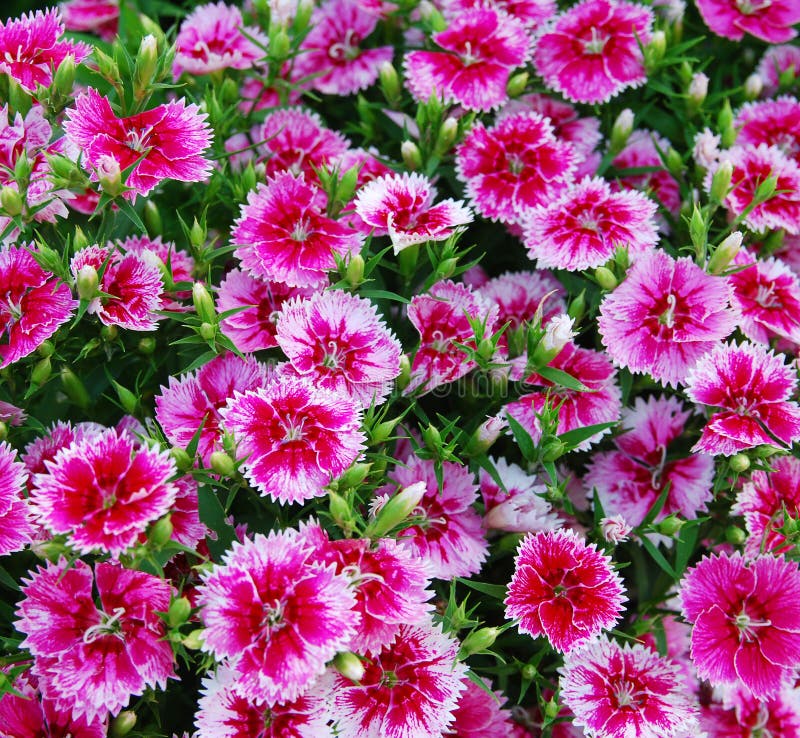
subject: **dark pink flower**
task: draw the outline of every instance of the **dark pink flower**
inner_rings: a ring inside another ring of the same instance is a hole
[[[557,7],[555,0],[492,0],[491,5],[520,21],[529,31],[533,31],[540,27],[543,23],[555,14]],[[444,4],[444,12],[447,18],[456,18],[466,11],[484,5],[480,0],[448,0]]]
[[[448,738],[513,738],[514,723],[512,719],[510,710],[500,707],[506,699],[502,693],[492,691],[490,681],[482,678],[485,688],[480,687],[467,677],[463,679],[464,690],[459,699],[457,708],[453,714],[453,724],[442,734]]]
[[[656,651],[640,643],[620,645],[604,636],[568,653],[560,670],[560,696],[564,703],[575,715],[574,725],[585,728],[587,734],[607,738],[682,738],[698,729],[696,702],[683,683],[679,666],[669,658],[659,656]]]
[[[334,573],[333,568],[314,563],[313,549],[297,531],[289,530],[238,542],[209,573],[199,591],[202,620],[205,626],[203,649],[219,659],[229,658],[237,675],[233,690],[258,703],[266,702],[269,706],[297,699],[325,669],[325,665],[339,651],[346,650],[358,623],[358,615],[354,610],[355,598],[346,577]]]
[[[16,460],[16,453],[5,441],[0,446],[0,556],[23,549],[34,537],[34,528],[31,523],[28,502],[22,496],[27,476],[25,465]]]
[[[798,34],[793,26],[800,21],[800,7],[792,0],[696,0],[697,7],[708,28],[717,35],[736,41],[740,40],[748,33],[768,43],[782,43],[792,39]]]
[[[557,651],[567,652],[614,625],[619,619],[626,599],[620,577],[613,569],[610,558],[598,552],[595,544],[586,544],[576,532],[562,529],[528,534],[520,545],[515,562],[515,569],[505,601],[507,618],[519,618],[519,631],[534,636],[545,636]]]
[[[792,68],[795,74],[800,74],[800,48],[791,43],[774,46],[769,46],[765,51],[757,67],[757,73],[764,83],[764,94],[769,96],[774,94],[778,91],[780,82],[780,75]]]
[[[84,165],[95,182],[98,178],[97,171],[108,160],[116,162],[120,171],[135,165],[124,184],[136,194],[147,194],[164,179],[174,179],[186,182],[204,181],[211,172],[211,162],[202,155],[211,143],[211,131],[206,121],[206,115],[194,104],[187,105],[183,98],[126,118],[118,118],[112,110],[108,99],[91,88],[76,99],[74,108],[69,108],[63,126],[68,140],[82,152]]]
[[[654,247],[658,240],[657,230],[654,218],[657,207],[655,203],[644,195],[635,191],[613,192],[604,180],[597,178],[586,178],[549,205],[537,207],[531,211],[525,223],[524,241],[531,259],[536,259],[539,268],[553,268],[577,271],[600,266],[612,257],[617,247],[625,246],[633,256]]]
[[[108,42],[112,41],[118,30],[120,9],[118,0],[66,0],[60,4],[64,25],[68,31],[95,33],[102,39]]]
[[[78,304],[72,297],[70,288],[40,267],[29,251],[35,249],[33,244],[26,246],[0,248],[0,336],[2,340],[0,347],[1,367],[8,366],[33,352],[62,325],[69,320]]]
[[[39,473],[47,473],[46,461],[52,461],[60,450],[90,435],[96,435],[105,430],[105,426],[95,423],[78,423],[73,427],[69,421],[58,421],[49,428],[48,432],[28,444],[21,458],[26,467],[30,478]]]
[[[598,325],[603,344],[614,362],[634,373],[647,373],[661,383],[672,386],[685,382],[687,374],[694,364],[734,330],[738,320],[737,312],[729,308],[730,286],[725,278],[707,274],[687,256],[676,260],[663,250],[655,250],[639,257],[631,268],[622,284],[604,298],[601,304]]]
[[[737,143],[742,146],[757,146],[761,144],[776,146],[789,158],[800,164],[800,102],[793,97],[783,96],[775,100],[768,100],[746,104],[737,114],[734,124],[738,130]]]
[[[538,73],[549,87],[574,102],[593,103],[605,103],[624,89],[641,85],[646,79],[641,47],[649,42],[654,15],[649,8],[622,0],[583,0],[555,18],[539,35],[534,53],[534,64]]]
[[[130,253],[134,254],[147,263],[155,266],[168,275],[172,283],[188,283],[193,281],[193,273],[195,266],[194,258],[186,251],[177,248],[173,242],[163,242],[160,235],[153,238],[146,236],[131,236],[127,238],[116,242],[116,246],[125,254]],[[177,300],[191,298],[191,291],[184,289],[176,292],[167,288],[161,295],[161,310],[184,311],[184,306]]]
[[[531,271],[507,272],[482,284],[476,292],[496,305],[498,309],[497,325],[503,325],[509,322],[514,329],[521,327],[524,322],[533,321],[540,307],[542,311],[542,321],[545,322],[551,318],[566,311],[565,291],[562,285],[548,270],[532,270]]]
[[[800,439],[800,406],[788,399],[796,392],[798,380],[794,368],[786,365],[782,356],[775,354],[762,345],[745,342],[739,345],[735,343],[721,344],[699,360],[686,379],[686,394],[692,401],[712,407],[722,408],[721,412],[714,413],[703,430],[701,438],[692,450],[710,454],[731,455],[741,450],[763,444],[774,445],[773,437],[788,445]]]
[[[773,697],[793,678],[800,661],[800,571],[797,564],[782,557],[760,556],[748,563],[738,554],[722,554],[705,557],[688,571],[681,584],[680,597],[683,616],[692,624],[691,657],[701,679],[707,679],[713,686],[742,684],[757,698]]]
[[[771,736],[783,738],[800,738],[800,690],[788,688],[768,699],[758,699],[742,687],[734,690],[732,695],[727,695],[724,704],[714,702],[707,706],[702,706],[700,717],[700,726],[709,738],[760,738],[760,736]]]
[[[487,111],[496,108],[507,99],[506,87],[512,70],[525,64],[529,55],[530,40],[522,22],[489,4],[466,9],[452,20],[447,29],[433,35],[433,41],[445,51],[412,51],[406,54],[404,64],[408,86],[417,101],[425,101],[433,94],[443,98],[448,102],[456,102],[468,110]]]
[[[53,7],[43,12],[39,10],[0,23],[0,73],[6,73],[29,92],[35,92],[39,85],[49,88],[55,72],[67,56],[72,56],[76,64],[82,61],[91,53],[91,47],[86,43],[61,40],[65,31],[60,12]]]
[[[173,650],[165,636],[165,626],[157,611],[166,612],[170,602],[170,585],[159,577],[106,562],[96,564],[95,572],[80,558],[69,565],[62,559],[57,563],[38,568],[22,589],[25,598],[18,604],[16,629],[27,636],[21,645],[34,655],[33,673],[39,677],[39,686],[45,698],[54,699],[59,709],[71,710],[74,720],[84,716],[90,723],[109,712],[114,716],[127,704],[131,696],[141,695],[147,688],[165,688],[167,679],[173,676]],[[99,595],[99,609],[94,600],[93,580]]]

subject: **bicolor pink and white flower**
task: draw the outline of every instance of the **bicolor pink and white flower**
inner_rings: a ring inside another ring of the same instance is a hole
[[[112,41],[118,30],[120,10],[119,5],[119,0],[66,0],[59,4],[65,28],[69,31],[95,33],[104,41]]]
[[[764,94],[768,96],[774,95],[778,91],[780,84],[780,75],[793,68],[795,74],[800,74],[800,48],[792,44],[780,44],[782,45],[769,46],[765,51],[757,67],[756,71],[764,84]]]
[[[16,452],[5,442],[0,442],[0,556],[23,549],[33,539],[34,533],[28,502],[23,498],[22,493],[28,476],[25,465],[16,460]]]
[[[793,25],[800,23],[800,7],[791,0],[773,0],[766,2],[758,0],[696,0],[697,7],[708,28],[717,35],[739,42],[747,33],[770,44],[782,43],[792,39],[798,34]]]
[[[736,141],[739,146],[757,146],[761,144],[778,147],[784,155],[800,164],[800,103],[796,98],[786,95],[779,98],[750,103],[743,106],[735,117],[734,124],[738,131]]]
[[[490,680],[482,679],[485,689],[466,678],[463,680],[464,690],[459,698],[458,705],[453,714],[453,724],[442,734],[447,738],[513,738],[516,724],[512,720],[510,709],[501,707],[505,699],[501,692],[492,691]]]
[[[507,272],[482,284],[476,292],[496,305],[498,309],[497,324],[503,325],[509,322],[514,329],[521,327],[524,322],[533,321],[540,310],[543,323],[566,311],[565,291],[562,285],[548,270],[529,270],[531,271]]]
[[[144,261],[158,267],[172,284],[192,282],[195,265],[194,259],[187,251],[177,248],[174,242],[164,242],[160,235],[153,238],[146,236],[130,236],[125,239],[116,242],[117,247],[125,254],[131,253],[136,255]],[[166,310],[181,311],[185,309],[178,299],[191,297],[191,291],[181,290],[176,292],[170,288],[166,288],[161,297],[161,309]]]
[[[788,688],[774,696],[766,699],[757,699],[746,689],[742,687],[728,691],[722,704],[715,702],[701,708],[700,719],[700,728],[711,738],[759,738],[759,734],[763,736],[780,736],[780,738],[800,738],[800,689]]]

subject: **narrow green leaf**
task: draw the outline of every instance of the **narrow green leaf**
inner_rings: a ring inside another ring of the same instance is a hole
[[[575,391],[586,392],[594,392],[597,391],[588,387],[571,375],[561,370],[549,366],[545,366],[537,370],[538,374],[545,379],[555,384]]]

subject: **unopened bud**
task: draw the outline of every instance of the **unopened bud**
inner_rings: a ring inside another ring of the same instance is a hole
[[[5,421],[0,421],[0,441],[5,441],[8,436],[8,425]]]
[[[648,67],[652,67],[658,64],[663,58],[665,54],[667,42],[665,33],[661,30],[656,30],[652,35],[649,43],[644,49],[645,60]]]
[[[171,516],[167,514],[154,523],[150,530],[148,539],[155,547],[160,548],[167,544],[171,539],[174,531],[174,527],[171,521]]]
[[[99,156],[96,170],[101,188],[110,197],[115,198],[123,192],[124,187],[121,180],[121,172],[119,163],[114,157],[104,154]]]
[[[402,489],[388,500],[378,513],[376,517],[368,526],[363,537],[374,539],[381,538],[404,521],[420,503],[427,490],[426,482],[419,481]]]
[[[145,337],[140,339],[137,345],[138,349],[142,354],[147,355],[151,355],[155,350],[157,343],[155,338],[151,337]]]
[[[745,454],[741,453],[737,453],[730,458],[729,463],[731,470],[737,473],[742,473],[748,470],[751,464],[749,457]]]
[[[655,527],[658,533],[670,537],[674,536],[683,526],[685,522],[675,515],[669,515],[657,524]]]
[[[733,166],[730,160],[724,159],[719,165],[713,175],[710,191],[711,202],[720,203],[724,202],[730,188],[733,170]]]
[[[77,252],[85,248],[89,245],[89,241],[82,229],[78,226],[76,226],[72,238],[72,247],[74,252]]]
[[[45,383],[50,378],[52,371],[51,361],[50,357],[44,357],[35,365],[31,373],[31,382],[35,385],[39,386]]]
[[[149,235],[153,237],[163,234],[163,224],[158,207],[153,200],[146,200],[143,210],[143,219]]]
[[[213,299],[204,284],[200,282],[194,282],[192,289],[192,297],[195,310],[199,318],[205,323],[215,324],[217,320],[216,310]]]
[[[122,407],[125,412],[131,415],[135,414],[139,404],[137,396],[132,392],[123,386],[116,382],[112,382]]]
[[[495,627],[483,627],[470,633],[463,641],[460,650],[460,654],[461,658],[465,658],[471,655],[484,652],[490,648],[495,642],[500,632],[499,628]]]
[[[347,651],[337,653],[333,662],[334,666],[338,672],[348,679],[354,682],[358,682],[363,678],[365,671],[362,661],[355,653]]]
[[[190,633],[183,639],[182,643],[184,647],[190,650],[199,650],[202,646],[204,641],[203,634],[203,629],[196,629]]]
[[[401,144],[401,156],[404,164],[409,171],[416,171],[422,168],[422,160],[421,153],[417,145],[408,139]]]
[[[623,150],[633,130],[634,124],[634,114],[631,109],[625,108],[618,115],[613,125],[610,140],[610,149],[612,153],[618,153]]]
[[[725,537],[727,542],[733,545],[742,545],[746,539],[746,532],[739,527],[731,525],[726,528]]]
[[[730,102],[727,98],[723,104],[717,117],[717,125],[719,133],[721,137],[721,147],[728,148],[734,144],[737,136],[737,132],[735,126],[733,125],[734,117]]]
[[[399,420],[395,419],[394,420],[384,421],[371,428],[369,435],[369,441],[370,445],[377,445],[386,441],[390,438]]]
[[[365,263],[363,257],[359,254],[355,254],[350,258],[345,271],[345,276],[352,289],[355,289],[363,283]]]
[[[547,462],[553,462],[557,460],[566,453],[568,449],[565,443],[557,439],[552,439],[544,444],[541,454],[542,461]]]
[[[271,36],[269,46],[269,50],[270,56],[275,62],[279,64],[288,58],[291,48],[291,40],[286,29],[282,26],[278,26],[277,30]]]
[[[235,473],[235,462],[228,454],[222,451],[214,451],[211,455],[209,460],[211,469],[217,474],[224,477],[232,477]]]
[[[172,447],[169,453],[175,462],[179,471],[186,472],[192,468],[193,464],[192,460],[187,451],[179,447]]]
[[[689,223],[689,230],[692,243],[695,249],[696,253],[701,254],[705,253],[707,235],[707,226],[705,216],[699,207],[695,203]]]
[[[746,78],[744,85],[744,93],[747,100],[752,101],[758,98],[761,94],[763,90],[763,80],[759,74],[753,73]]]
[[[205,341],[210,342],[214,340],[216,336],[217,330],[215,325],[208,322],[204,322],[200,325],[199,332],[200,335]]]
[[[586,311],[586,305],[585,288],[573,299],[568,307],[567,313],[574,321],[576,323],[580,322]]]
[[[428,0],[422,0],[418,6],[421,18],[426,22],[433,32],[441,32],[447,28],[447,23],[440,11]]]
[[[167,614],[167,622],[173,628],[178,627],[186,622],[190,615],[192,607],[189,599],[185,597],[181,597],[172,601]]]
[[[348,523],[353,515],[349,505],[344,497],[337,492],[333,491],[329,491],[329,509],[332,519],[338,525],[342,526]]]
[[[400,371],[396,380],[398,389],[402,391],[409,384],[411,376],[411,362],[407,354],[402,354],[400,358]]]
[[[616,544],[627,540],[632,530],[632,526],[628,523],[622,515],[613,515],[615,516],[602,518],[600,522],[600,531],[604,540],[610,543]]]
[[[707,96],[709,80],[708,76],[701,72],[693,75],[688,87],[687,93],[691,109],[695,110],[701,107]]]
[[[395,107],[400,101],[401,97],[401,86],[398,74],[394,66],[388,61],[384,61],[379,68],[379,77],[381,89],[387,101],[391,107]]]
[[[545,366],[553,360],[576,334],[573,330],[573,319],[566,314],[561,314],[552,318],[545,326],[545,333],[536,348],[532,357],[533,362],[537,367]]]
[[[99,284],[99,276],[95,267],[87,263],[79,269],[76,278],[76,282],[77,292],[80,299],[88,301],[94,299],[97,295]]]
[[[475,430],[466,445],[464,451],[465,455],[470,456],[477,456],[485,454],[488,450],[497,440],[500,436],[503,430],[507,425],[507,421],[499,416],[495,416],[487,419]]]
[[[199,223],[196,218],[195,218],[189,232],[189,237],[191,245],[197,249],[202,248],[206,242],[207,233],[206,228]]]
[[[68,97],[72,95],[76,72],[76,68],[74,55],[68,54],[59,65],[53,77],[53,87],[58,93],[64,97]]]
[[[109,738],[123,738],[129,734],[136,725],[137,719],[135,712],[131,710],[126,710],[121,712],[113,719],[109,728]]]
[[[778,180],[776,175],[770,175],[759,184],[753,197],[753,201],[757,203],[761,203],[771,199],[775,192]]]
[[[422,437],[425,444],[429,449],[434,450],[441,448],[442,442],[441,435],[436,427],[432,425],[429,425],[422,430]]]
[[[537,670],[535,666],[531,664],[526,664],[521,667],[520,672],[522,679],[526,681],[530,681],[534,679],[537,675]]]
[[[14,217],[20,215],[23,209],[23,202],[18,190],[10,186],[6,185],[0,189],[0,208],[9,216]]]
[[[90,396],[83,383],[69,367],[63,366],[60,371],[60,377],[64,393],[72,403],[83,409],[88,408],[90,403]]]
[[[435,270],[435,276],[437,281],[447,279],[453,275],[458,264],[458,257],[452,257],[440,261]]]
[[[774,446],[766,444],[764,444],[755,448],[754,452],[757,457],[762,459],[771,457],[772,456],[779,452],[778,448]]]
[[[46,340],[38,347],[37,352],[41,357],[51,357],[55,351],[55,347],[52,341]]]
[[[709,272],[713,274],[719,274],[723,272],[727,266],[731,263],[738,253],[741,247],[743,239],[743,234],[739,231],[735,231],[727,236],[716,249],[709,260],[708,267]]]
[[[338,480],[340,489],[345,489],[357,487],[362,483],[369,473],[372,465],[371,463],[355,463],[346,470]]]
[[[456,118],[448,116],[443,122],[438,132],[435,147],[435,152],[441,156],[449,151],[456,139],[458,132],[458,122]]]
[[[675,148],[671,147],[667,150],[666,160],[666,165],[669,172],[675,177],[680,177],[683,171],[683,161],[679,152]]]
[[[526,72],[522,72],[512,75],[507,84],[506,93],[511,98],[515,98],[521,96],[526,89],[529,78],[529,74]]]
[[[595,280],[602,289],[609,291],[614,290],[618,284],[618,282],[613,272],[606,267],[602,266],[595,269],[594,274]]]

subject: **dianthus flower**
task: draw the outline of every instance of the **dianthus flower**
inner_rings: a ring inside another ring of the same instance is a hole
[[[535,112],[508,115],[490,129],[478,121],[457,148],[456,163],[458,178],[465,183],[468,198],[478,212],[485,217],[511,224],[518,222],[526,209],[545,204],[564,193],[572,182],[578,156],[572,145],[556,138],[549,120]]]
[[[792,27],[800,21],[800,6],[791,0],[696,0],[697,7],[708,28],[717,35],[739,42],[746,32],[770,44],[786,42],[794,38],[798,32]]]
[[[358,615],[354,610],[355,598],[347,578],[335,573],[333,567],[314,563],[312,549],[297,531],[290,530],[236,542],[206,577],[198,593],[202,620],[205,627],[203,649],[219,659],[231,658],[236,674],[235,691],[258,703],[265,702],[269,706],[297,699],[325,669],[325,665],[339,651],[346,650],[358,624]]]
[[[424,102],[433,94],[450,102],[456,102],[468,110],[488,111],[498,107],[508,98],[506,87],[512,70],[525,64],[529,55],[530,40],[522,22],[490,5],[466,9],[451,21],[445,30],[433,35],[433,41],[445,51],[412,51],[405,55],[404,65],[408,87],[416,100]]]
[[[740,687],[727,694],[723,704],[713,702],[709,705],[701,707],[700,720],[700,727],[709,738],[757,738],[769,736],[784,738],[800,738],[800,690],[793,688],[786,688],[776,695],[766,699],[757,699],[745,689]]]
[[[94,181],[98,180],[97,170],[110,160],[116,162],[120,170],[135,166],[124,183],[135,194],[147,194],[164,179],[174,179],[186,182],[204,181],[211,172],[211,162],[201,155],[211,142],[211,131],[206,121],[207,114],[203,113],[193,104],[187,105],[183,98],[126,118],[118,118],[114,113],[107,98],[91,87],[86,92],[77,97],[74,108],[67,109],[63,125],[68,141],[82,151],[84,167],[89,170]]]
[[[490,681],[482,678],[485,688],[480,687],[468,678],[463,678],[464,690],[459,698],[458,705],[453,714],[453,724],[442,734],[447,738],[512,738],[515,724],[512,719],[510,711],[501,707],[505,699],[502,693],[492,691]]]
[[[763,444],[774,445],[773,436],[788,445],[800,439],[800,406],[788,400],[797,389],[797,378],[794,368],[786,365],[782,356],[775,354],[762,345],[744,342],[739,345],[735,343],[721,344],[699,360],[686,379],[686,394],[693,402],[723,409],[712,415],[704,429],[701,438],[692,450],[710,454],[731,455],[741,450]]]
[[[302,177],[286,171],[276,175],[249,193],[247,204],[243,206],[232,232],[232,242],[238,246],[234,254],[242,261],[242,266],[253,275],[292,286],[320,287],[328,283],[327,272],[336,268],[335,254],[341,257],[360,252],[363,237],[360,233],[325,215],[322,191]]]
[[[67,284],[61,283],[51,274],[42,269],[28,250],[35,250],[32,244],[26,248],[22,245],[13,247],[0,248],[0,341],[0,367],[8,366],[33,352],[61,326],[70,319],[77,305]]]
[[[228,68],[241,70],[253,67],[257,61],[266,56],[267,37],[256,27],[244,25],[240,9],[221,2],[199,5],[182,21],[176,40],[176,50],[172,73],[177,78],[184,71],[192,75],[202,75]]]
[[[392,390],[392,382],[400,372],[401,346],[379,315],[375,306],[367,299],[339,290],[321,292],[309,298],[297,298],[285,303],[277,319],[276,341],[288,358],[295,371],[318,386],[347,395],[364,408],[383,402]]]
[[[458,227],[466,225],[472,221],[472,212],[460,202],[448,199],[433,206],[436,190],[427,177],[418,173],[388,175],[372,181],[360,189],[355,201],[355,211],[364,223],[374,228],[374,235],[390,235],[395,255],[408,246],[428,241],[442,241],[450,237]]]
[[[797,563],[775,556],[760,556],[746,563],[740,554],[723,554],[704,557],[683,579],[679,593],[683,616],[694,625],[691,638],[691,656],[700,678],[708,680],[712,686],[742,684],[757,698],[773,697],[792,679],[800,662],[800,570]]]
[[[242,359],[232,354],[224,354],[215,358],[195,371],[180,378],[170,377],[167,388],[163,386],[155,401],[155,415],[168,440],[176,446],[186,448],[200,428],[197,452],[204,464],[209,465],[212,452],[222,450],[222,432],[220,428],[220,411],[233,396],[235,392],[245,392],[263,386],[267,380],[267,368],[252,357]]]
[[[326,494],[325,485],[345,471],[361,453],[365,436],[361,430],[361,407],[346,395],[319,387],[311,379],[283,374],[274,378],[261,388],[233,395],[222,412],[225,429],[236,437],[239,458],[246,458],[243,467],[246,477],[262,493],[281,503],[300,502]]]
[[[800,164],[800,103],[795,97],[782,96],[777,99],[750,103],[743,106],[734,120],[734,124],[738,131],[736,142],[742,146],[757,146],[761,144],[778,147],[784,155]]]
[[[130,570],[109,562],[97,563],[94,571],[80,558],[70,564],[63,559],[39,568],[21,589],[25,598],[18,604],[16,629],[27,636],[21,646],[30,650],[34,657],[33,673],[39,678],[39,686],[45,698],[55,700],[58,709],[71,710],[74,721],[84,715],[88,723],[109,713],[115,715],[127,704],[131,696],[141,695],[147,687],[165,689],[167,679],[174,676],[172,647],[166,639],[165,625],[157,612],[166,612],[170,603],[170,586],[166,581],[144,572]],[[94,603],[93,583],[99,595],[100,608]]]
[[[65,28],[69,31],[95,33],[103,40],[109,42],[113,40],[118,31],[120,10],[119,5],[119,0],[65,0],[60,6]]]
[[[626,246],[632,255],[640,254],[656,245],[658,238],[654,216],[658,205],[643,194],[634,191],[614,192],[604,180],[597,178],[586,178],[550,205],[533,208],[525,224],[524,240],[530,259],[536,259],[540,268],[555,268],[576,271],[600,266],[611,258],[618,246]]]
[[[621,615],[626,599],[620,577],[613,569],[611,559],[597,551],[596,544],[586,544],[576,532],[562,529],[528,534],[520,545],[515,561],[515,569],[505,601],[507,619],[519,618],[519,631],[535,636],[545,636],[557,651],[568,652],[616,623]]]
[[[604,636],[568,653],[561,668],[560,697],[575,716],[574,725],[585,728],[588,735],[610,738],[682,738],[697,729],[696,704],[683,682],[679,666],[670,659],[659,656],[656,651],[640,643],[620,645]]]
[[[727,279],[707,274],[688,257],[674,259],[663,250],[656,250],[638,257],[622,283],[601,302],[598,326],[603,344],[614,362],[634,373],[646,373],[665,385],[675,386],[686,381],[687,374],[694,364],[734,330],[738,319],[737,312],[729,308],[730,288]]]
[[[529,270],[531,271],[507,272],[486,282],[475,291],[498,307],[497,324],[503,325],[510,321],[511,328],[519,328],[524,322],[533,320],[541,307],[543,322],[566,311],[565,294],[563,286],[548,270]]]
[[[394,643],[385,648],[374,658],[364,663],[365,673],[357,683],[338,673],[330,674],[328,700],[329,711],[341,738],[415,738],[441,735],[452,721],[459,695],[464,689],[463,678],[467,667],[457,659],[458,643],[442,632],[441,626],[426,625],[417,626],[402,625]]]
[[[0,556],[23,549],[33,539],[34,529],[30,520],[27,501],[23,499],[21,492],[25,485],[27,474],[25,465],[16,460],[16,453],[5,441],[0,446]]]
[[[52,461],[60,450],[69,446],[74,442],[80,440],[89,435],[96,435],[106,429],[101,424],[87,422],[78,423],[73,427],[69,421],[56,421],[44,435],[38,437],[27,445],[21,459],[25,465],[30,479],[37,473],[47,473],[46,461]]]
[[[45,11],[38,10],[0,23],[0,73],[6,73],[32,94],[38,86],[49,87],[53,79],[53,75],[66,57],[71,56],[76,64],[82,62],[91,52],[91,48],[88,44],[61,39],[65,31],[60,12],[56,9],[52,8]]]
[[[649,8],[622,0],[583,0],[555,18],[538,37],[533,59],[536,70],[550,88],[563,94],[568,100],[590,104],[606,102],[623,90],[641,85],[646,79],[643,56],[640,47],[649,43],[654,15]]]
[[[130,236],[126,239],[117,241],[116,245],[124,254],[131,253],[137,255],[140,259],[157,267],[169,276],[173,284],[181,282],[185,283],[192,282],[195,263],[193,258],[187,251],[177,248],[173,242],[163,242],[160,235],[153,238],[142,236]],[[191,290],[184,290],[174,292],[166,291],[161,294],[161,310],[183,311],[185,308],[177,299],[191,298]]]
[[[780,75],[790,69],[794,69],[795,74],[800,73],[800,48],[791,43],[774,46],[769,46],[765,51],[757,67],[756,71],[764,84],[764,94],[768,96],[774,95],[778,91],[780,84]]]

